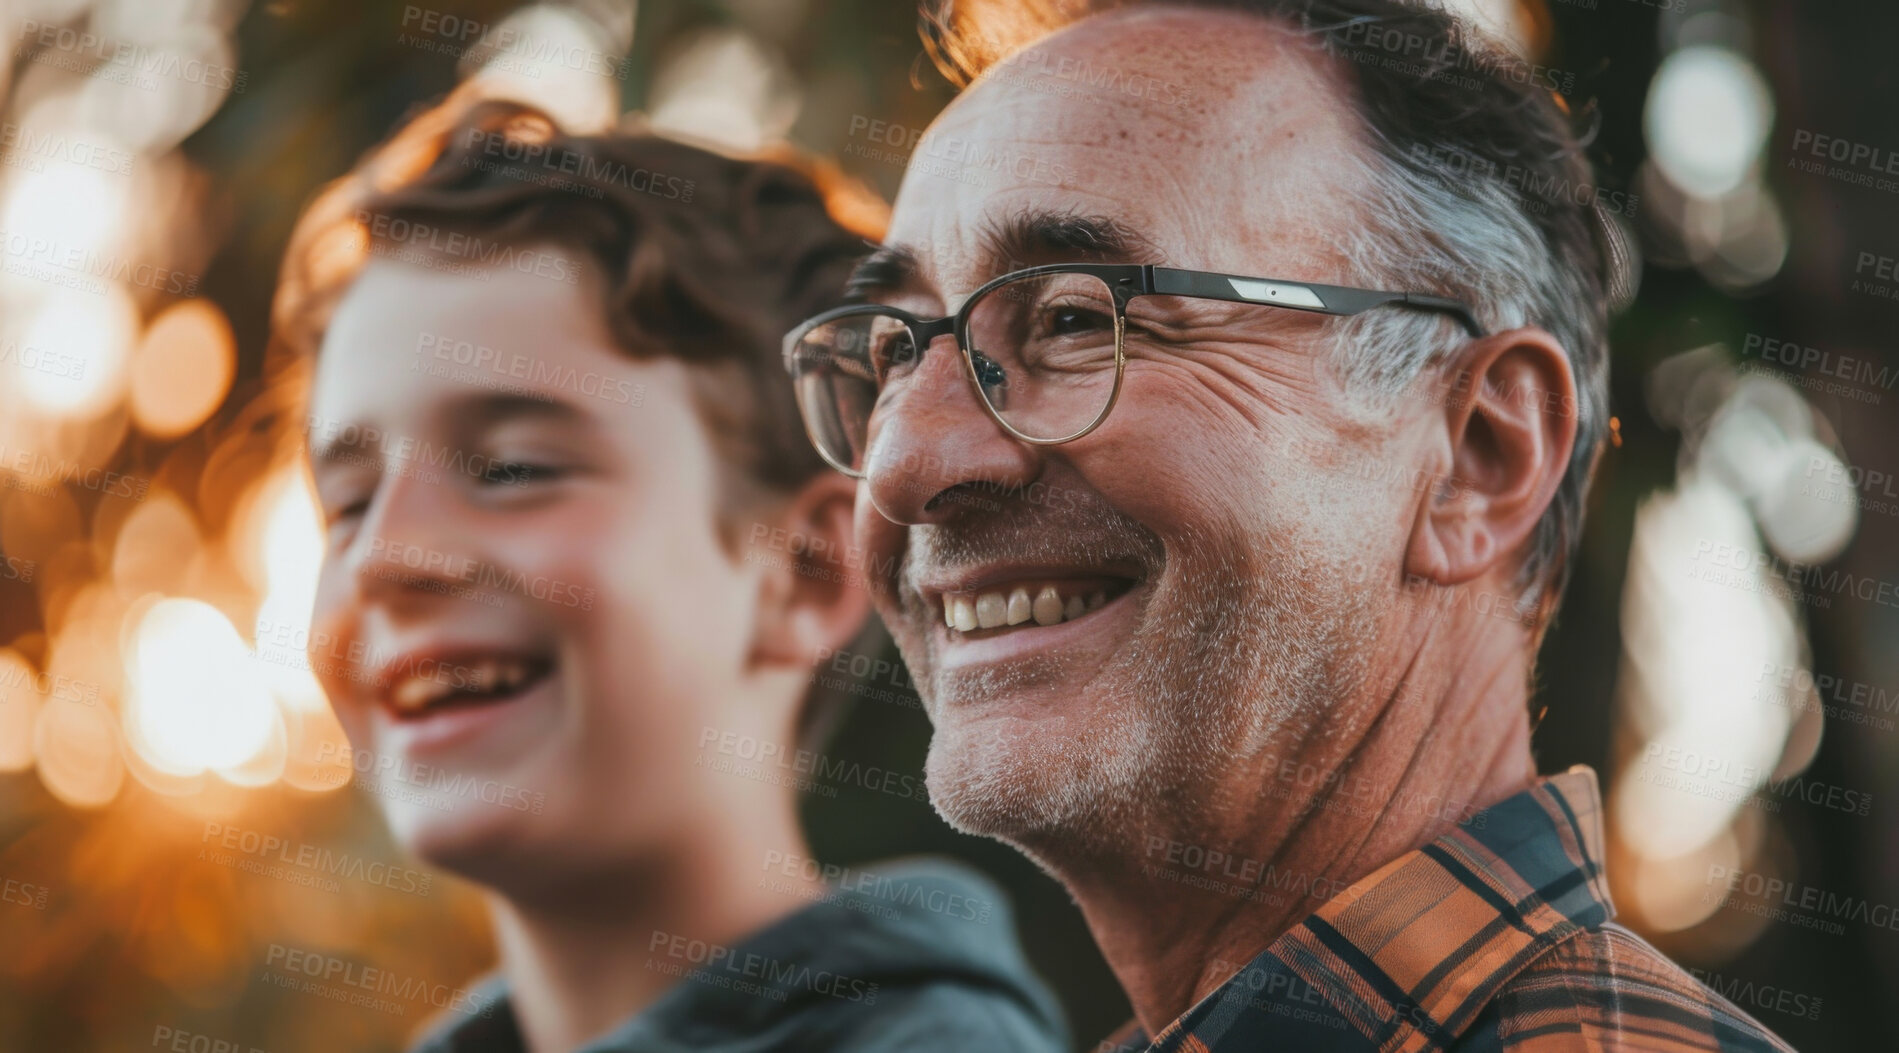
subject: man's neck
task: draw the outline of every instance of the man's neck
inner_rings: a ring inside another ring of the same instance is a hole
[[[1432,638],[1417,642],[1409,661],[1376,675],[1357,697],[1340,700],[1332,715],[1360,714],[1358,721],[1289,733],[1277,756],[1250,756],[1221,767],[1219,799],[1231,803],[1202,830],[1173,830],[1157,825],[1134,840],[1135,855],[1067,861],[1055,853],[1039,853],[1074,894],[1095,937],[1149,1035],[1168,1025],[1333,896],[1385,864],[1433,840],[1471,815],[1526,788],[1535,780],[1527,717],[1527,654],[1475,632],[1454,643]],[[1428,661],[1426,655],[1452,656],[1451,661]]]
[[[679,980],[676,969],[653,968],[654,963],[673,964],[666,949],[693,940],[730,947],[817,897],[822,883],[786,880],[768,890],[755,879],[768,850],[802,858],[810,855],[789,809],[779,829],[695,850],[671,851],[638,873],[617,873],[582,888],[531,901],[493,894],[490,901],[504,976],[525,1046],[531,1053],[566,1053],[600,1037],[653,1003]],[[812,889],[785,890],[784,884],[811,884]]]

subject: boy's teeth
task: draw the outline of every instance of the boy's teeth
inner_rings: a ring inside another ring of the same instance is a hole
[[[979,593],[974,597],[943,595],[945,624],[960,632],[1032,623],[1047,626],[1074,619],[1106,605],[1106,591],[1098,590],[1087,596],[1075,595],[1064,598],[1054,585],[1045,585],[1033,594],[1027,586],[1018,586],[1008,591],[991,591]]]
[[[454,678],[432,677],[404,677],[390,692],[391,703],[400,711],[413,712],[421,710],[459,692],[467,694],[505,694],[514,692],[527,682],[530,671],[527,663],[517,660],[503,660],[488,658],[467,666],[460,687],[456,686]]]
[[[1037,595],[1032,606],[1032,615],[1037,624],[1045,626],[1056,624],[1063,620],[1063,608],[1061,598],[1053,586],[1045,586]]]
[[[415,678],[408,678],[398,684],[390,696],[397,709],[404,711],[414,711],[424,708],[449,692],[449,688],[432,680]]]

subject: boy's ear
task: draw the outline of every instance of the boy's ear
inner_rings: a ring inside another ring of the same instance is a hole
[[[1566,473],[1578,423],[1577,392],[1567,356],[1553,336],[1538,328],[1519,328],[1480,339],[1470,346],[1444,404],[1443,428],[1450,454],[1448,468],[1418,511],[1407,552],[1406,573],[1443,585],[1458,585],[1504,568],[1533,532]]]
[[[755,550],[750,557],[767,569],[760,582],[760,602],[752,650],[753,663],[765,666],[795,666],[802,670],[815,665],[824,653],[842,648],[859,633],[870,610],[870,598],[862,573],[851,568],[847,555],[854,547],[853,512],[856,496],[856,481],[835,472],[824,471],[782,504],[771,531],[753,530],[743,543]]]

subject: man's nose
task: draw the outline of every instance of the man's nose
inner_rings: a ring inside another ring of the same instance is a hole
[[[1014,440],[990,417],[973,388],[964,360],[951,335],[935,339],[900,389],[888,393],[874,420],[864,466],[869,495],[875,508],[889,521],[907,526],[952,518],[960,506],[954,499],[955,490],[1024,486],[1034,481],[1041,464],[1040,448]]]

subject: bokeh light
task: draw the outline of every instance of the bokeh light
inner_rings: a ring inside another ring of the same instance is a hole
[[[1652,158],[1673,182],[1696,197],[1717,198],[1738,188],[1746,178],[1773,123],[1773,96],[1750,60],[1724,47],[1703,44],[1685,47],[1668,55],[1655,75],[1644,115],[1646,139]]]
[[[218,306],[202,299],[191,299],[169,306],[152,321],[132,358],[130,377],[130,403],[133,417],[141,430],[156,438],[175,438],[201,425],[224,399],[236,372],[236,346],[229,324]]]

